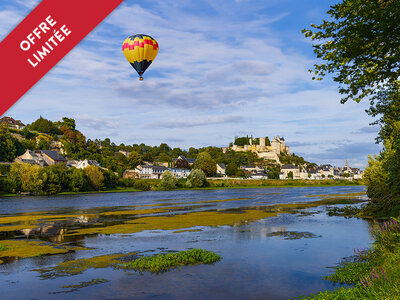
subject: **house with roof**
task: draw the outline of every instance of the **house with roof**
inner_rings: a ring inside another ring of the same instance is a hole
[[[292,164],[281,165],[280,179],[288,179],[288,175],[291,171],[293,175],[293,179],[308,179],[308,174],[304,167],[305,166],[296,166]]]
[[[135,171],[138,175],[140,179],[161,179],[163,173],[168,170],[168,168],[163,166],[149,165],[140,165],[135,168]]]
[[[72,166],[76,167],[78,169],[84,169],[88,167],[89,166],[101,167],[99,163],[95,160],[89,160],[85,159],[77,162],[73,165]]]
[[[221,175],[225,175],[226,173],[226,165],[222,163],[218,164],[216,164],[217,168],[217,174]]]
[[[172,168],[168,168],[168,170],[174,177],[178,179],[181,178],[187,178],[189,176],[190,172],[190,170],[186,169]]]
[[[195,163],[195,159],[186,158],[183,156],[179,156],[175,161],[175,166],[183,166],[187,164],[189,167],[193,165]]]
[[[41,166],[41,167],[50,165],[59,164],[65,164],[67,163],[67,159],[65,159],[62,155],[55,151],[49,150],[38,150],[32,151],[28,149],[25,153],[20,156],[16,157],[14,161],[18,163],[24,163],[35,164]]]
[[[0,124],[3,124],[7,126],[8,128],[13,129],[17,129],[22,130],[24,127],[25,129],[25,124],[23,124],[20,120],[16,120],[11,117],[7,117],[5,116],[0,119]]]
[[[60,154],[56,151],[48,150],[39,150],[41,153],[43,158],[46,162],[48,165],[61,164],[65,164],[67,163],[67,159],[65,158]]]

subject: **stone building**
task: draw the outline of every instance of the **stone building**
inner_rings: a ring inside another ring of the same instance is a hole
[[[266,137],[260,137],[258,145],[254,144],[254,139],[249,139],[249,145],[240,146],[236,145],[232,145],[231,147],[223,147],[222,149],[224,153],[229,150],[232,150],[237,152],[250,151],[254,152],[261,158],[275,161],[280,163],[279,156],[281,153],[290,154],[289,146],[285,146],[285,138],[277,136],[272,139],[270,147],[266,145]]]

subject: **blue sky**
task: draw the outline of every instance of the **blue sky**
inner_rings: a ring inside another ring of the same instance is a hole
[[[247,135],[260,136],[283,136],[293,152],[310,161],[342,166],[347,158],[351,166],[365,167],[368,154],[378,153],[380,148],[374,141],[379,128],[368,126],[373,120],[365,113],[368,103],[341,103],[336,84],[329,79],[315,82],[308,71],[316,61],[310,41],[304,38],[300,31],[313,23],[318,24],[325,17],[325,13],[335,1],[321,0],[255,0],[211,0],[193,1],[171,0],[134,1],[126,0],[5,114],[29,123],[41,116],[54,121],[66,116],[75,118],[79,129],[90,139],[110,137],[115,143],[160,145],[163,141],[174,147],[227,146],[235,136]],[[145,33],[155,38],[161,47],[155,61],[145,73],[143,82],[138,81],[137,74],[127,62],[121,50],[122,43],[126,37],[138,33]],[[0,41],[32,10],[39,1],[32,0],[2,1],[0,5]]]

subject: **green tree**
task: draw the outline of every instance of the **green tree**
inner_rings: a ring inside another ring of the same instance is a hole
[[[41,193],[50,195],[51,194],[57,194],[63,190],[63,185],[65,185],[66,181],[65,182],[66,166],[63,164],[55,164],[57,165],[48,166],[40,169],[40,176],[43,182],[41,188]]]
[[[176,188],[177,180],[169,171],[165,171],[162,175],[161,181],[160,185],[162,189],[167,190],[171,190]]]
[[[18,145],[20,144],[17,139],[12,136],[9,131],[5,126],[0,125],[0,161],[6,162],[10,162],[14,160],[18,153]]]
[[[87,191],[91,189],[91,186],[89,181],[85,174],[85,173],[82,169],[78,169],[74,167],[72,167],[66,171],[65,181],[66,189],[70,191],[77,192]]]
[[[194,169],[201,169],[207,176],[211,176],[215,174],[217,170],[216,163],[212,158],[210,154],[206,152],[201,152],[197,157],[195,162],[193,166]]]
[[[129,154],[128,159],[128,166],[130,169],[134,169],[135,168],[143,162],[143,158],[141,154],[135,151],[133,151]]]
[[[242,169],[238,169],[235,175],[236,175],[236,177],[242,178],[246,178],[246,174],[244,170]]]
[[[60,122],[60,126],[58,127],[65,126],[71,129],[72,130],[76,130],[76,124],[74,119],[66,117],[63,117],[62,120],[62,122]]]
[[[343,0],[330,8],[329,13],[331,20],[325,21],[320,25],[312,25],[313,30],[303,30],[304,34],[317,42],[314,46],[314,52],[324,63],[314,65],[315,75],[320,79],[329,74],[333,74],[333,80],[340,84],[339,91],[343,95],[342,104],[350,98],[358,102],[365,98],[369,100],[371,106],[367,113],[375,117],[381,116],[374,124],[380,124],[381,128],[377,141],[384,143],[384,149],[379,157],[369,159],[369,165],[365,172],[365,181],[368,185],[368,194],[372,196],[366,211],[380,213],[390,207],[400,207],[400,173],[399,169],[400,151],[400,63],[400,42],[399,35],[400,13],[400,0],[371,0],[367,1],[359,0]]]
[[[226,168],[225,172],[227,176],[235,176],[238,170],[238,166],[234,163],[233,162],[229,163],[226,167]]]
[[[89,166],[84,169],[85,176],[86,175],[90,182],[92,187],[94,190],[98,190],[102,189],[104,185],[103,184],[104,178],[103,174],[99,168],[94,166]]]
[[[332,6],[328,13],[330,20],[325,20],[319,25],[311,25],[314,29],[308,29],[302,30],[306,37],[310,37],[315,43],[313,47],[317,56],[325,62],[314,65],[314,72],[318,80],[329,74],[333,74],[333,80],[341,84],[338,91],[344,95],[342,102],[352,99],[358,102],[362,99],[374,95],[379,91],[396,84],[400,76],[400,54],[398,50],[400,46],[399,32],[400,16],[400,0],[368,0],[343,0]]]
[[[207,185],[206,175],[205,174],[202,170],[198,169],[193,169],[190,173],[188,177],[185,185],[190,188],[203,187]]]
[[[289,179],[293,179],[293,172],[291,171],[290,170],[287,174],[287,178]]]
[[[50,148],[50,144],[46,139],[42,138],[41,138],[38,143],[37,148],[41,150],[49,150]]]
[[[43,179],[40,173],[40,167],[37,165],[33,165],[22,163],[13,163],[10,170],[9,175],[8,175],[13,182],[15,182],[15,188],[14,192],[20,192],[39,193],[42,191]]]
[[[46,119],[41,116],[40,117],[40,118],[35,121],[27,126],[29,130],[30,129],[39,132],[43,133],[52,134],[62,134],[62,133],[55,124],[51,121]]]

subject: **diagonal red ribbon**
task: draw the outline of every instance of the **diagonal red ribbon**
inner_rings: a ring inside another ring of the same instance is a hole
[[[105,1],[91,0],[70,0],[66,1],[56,0],[43,0],[0,44],[0,84],[1,88],[0,107],[0,115],[4,114],[9,108],[33,86],[94,28],[124,0],[109,0]]]

